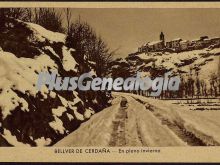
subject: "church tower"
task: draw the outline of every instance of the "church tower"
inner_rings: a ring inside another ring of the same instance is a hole
[[[163,32],[161,32],[160,35],[160,41],[164,42],[163,43],[163,46],[165,46],[165,38]]]

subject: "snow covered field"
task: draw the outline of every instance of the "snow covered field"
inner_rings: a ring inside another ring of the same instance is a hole
[[[211,111],[220,110],[220,98],[216,97],[217,98],[202,98],[196,99],[198,98],[190,99],[172,99],[168,100],[170,99],[165,99],[165,101],[170,103],[179,105],[183,107],[187,107],[190,110],[198,110],[202,111],[204,110],[208,111],[209,110]]]

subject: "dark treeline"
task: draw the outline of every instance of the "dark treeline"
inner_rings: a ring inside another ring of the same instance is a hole
[[[216,97],[220,95],[220,87],[219,78],[217,73],[211,73],[209,77],[209,79],[205,80],[200,77],[200,73],[197,71],[196,70],[194,74],[192,74],[192,70],[191,69],[189,76],[185,77],[181,77],[181,81],[180,88],[176,95],[179,97],[198,97],[196,98],[203,97]]]
[[[94,62],[94,68],[93,68],[96,72],[98,76],[102,76],[106,74],[107,68],[108,63],[112,60],[112,56],[116,51],[111,51],[107,44],[102,38],[102,37],[97,35],[94,29],[86,22],[81,20],[80,18],[74,21],[72,20],[73,16],[71,10],[67,8],[68,9],[57,10],[53,8],[0,8],[0,20],[1,18],[0,26],[0,30],[6,26],[11,26],[7,24],[7,19],[10,18],[17,19],[28,22],[36,23],[49,30],[56,32],[66,33],[67,36],[65,45],[70,48],[76,49],[76,54],[83,60],[90,62]]]

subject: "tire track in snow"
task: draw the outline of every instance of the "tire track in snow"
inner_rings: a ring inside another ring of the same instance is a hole
[[[161,123],[151,112],[147,112],[144,104],[142,104],[136,100],[129,96],[128,97],[124,95],[123,96],[128,100],[128,108],[126,109],[128,118],[125,122],[125,136],[126,146],[146,146],[178,146],[185,146],[183,142],[180,138],[176,137],[178,136],[171,131],[170,131],[168,127],[165,128],[164,126],[160,125]],[[115,140],[116,142],[117,138],[110,138],[112,139],[111,143]],[[156,133],[158,131],[153,128],[154,127],[161,131],[161,134],[160,132]],[[118,146],[115,141],[115,144],[110,146]],[[113,132],[113,137],[115,134],[113,130]],[[123,95],[118,95],[120,97]],[[172,140],[170,139],[175,138]],[[144,124],[143,126],[141,125]]]
[[[168,120],[163,118],[163,117],[158,114],[156,114],[152,113],[160,120],[162,121],[160,122],[164,125],[165,125],[170,129],[181,139],[189,145],[192,146],[206,146],[206,144],[200,139],[196,137],[193,133],[188,131],[184,128],[178,124],[177,123],[173,123]]]
[[[112,121],[113,132],[112,132],[109,144],[109,146],[126,146],[125,129],[125,121],[127,117],[127,113],[126,109],[119,108],[118,112],[115,117],[115,120]]]
[[[138,125],[137,118],[133,116],[134,118],[128,114],[135,113],[133,109],[130,109],[129,107],[127,108],[119,108],[118,112],[115,117],[115,120],[112,121],[112,126],[113,130],[111,136],[109,144],[109,146],[145,146],[147,145],[143,145],[143,141],[141,137],[141,134],[140,129]],[[131,124],[134,124],[134,127],[130,128]]]
[[[174,132],[178,137],[189,145],[192,146],[208,146],[202,140],[198,138],[191,132],[187,131],[184,127],[177,123],[173,123],[169,121],[170,120],[164,118],[163,116],[158,113],[156,113],[154,109],[150,106],[145,108],[147,109],[145,110],[149,110],[157,119],[161,121],[162,124],[167,126],[170,130]],[[134,99],[144,105],[145,103],[139,99],[133,97]]]
[[[141,133],[140,129],[138,125],[137,118],[136,119],[136,127],[138,138],[140,142],[142,145],[143,146],[147,146],[147,145],[143,143],[143,141],[141,137]]]
[[[133,114],[135,114],[135,110],[133,108],[129,108],[127,109],[127,113],[128,119],[126,121],[126,138],[127,146],[136,146],[134,147],[141,146],[146,146],[148,145],[144,144],[141,136],[141,132],[137,121],[138,120],[136,115]]]

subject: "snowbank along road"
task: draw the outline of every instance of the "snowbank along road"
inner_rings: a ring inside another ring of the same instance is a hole
[[[206,127],[202,127],[201,123],[204,123],[204,115],[199,113],[192,114],[196,116],[193,117],[191,112],[182,108],[181,106],[175,105],[168,105],[161,100],[152,99],[132,94],[118,93],[114,93],[115,98],[112,102],[112,106],[107,108],[91,117],[91,119],[83,124],[75,131],[54,145],[59,147],[70,146],[108,146],[112,147],[117,146],[147,146],[151,147],[158,146],[156,147],[171,146],[198,146],[219,145],[219,136],[213,134],[219,127],[218,123],[215,122],[209,123],[209,128],[207,132]],[[122,97],[126,98],[128,102],[128,106],[125,108],[120,107],[120,104]],[[210,119],[206,118],[206,122]],[[191,121],[197,121],[194,123]]]

